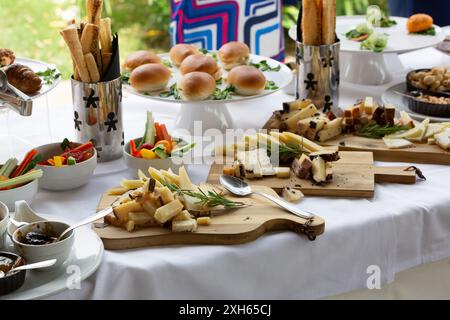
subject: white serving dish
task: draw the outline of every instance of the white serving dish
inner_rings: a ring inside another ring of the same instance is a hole
[[[6,239],[7,229],[9,218],[9,210],[5,203],[0,202],[0,249],[1,247],[2,249],[5,244]]]
[[[43,177],[39,179],[39,187],[49,190],[56,191],[65,191],[74,189],[86,185],[92,176],[97,165],[97,153],[95,149],[92,157],[84,162],[78,163],[72,166],[56,167],[39,165],[35,168],[43,170]],[[35,148],[43,157],[43,159],[47,159],[53,156],[61,153],[60,143],[52,143]]]
[[[16,201],[15,205],[14,214],[14,219],[18,222],[24,222],[31,223],[46,220],[40,216],[33,211],[27,201],[21,200],[20,201]],[[12,236],[14,232],[15,232],[17,228],[13,223],[9,222],[7,229],[7,233],[10,239],[12,240]]]
[[[129,141],[125,146],[123,151],[124,155],[124,162],[128,168],[129,172],[132,177],[137,177],[138,170],[141,170],[143,173],[148,174],[148,168],[152,167],[158,170],[162,169],[165,170],[171,169],[172,171],[177,172],[180,167],[184,165],[183,158],[178,158],[156,159],[151,160],[140,158],[134,157],[129,153],[130,147]]]
[[[3,202],[8,208],[11,212],[14,211],[16,201],[23,200],[28,201],[26,202],[31,203],[38,191],[38,180],[40,179],[36,179],[18,188],[0,191],[0,202]]]
[[[46,260],[57,259],[56,264],[50,267],[38,269],[44,271],[49,271],[54,270],[61,266],[69,257],[74,241],[74,232],[72,231],[63,239],[55,243],[43,245],[31,245],[22,243],[20,239],[28,233],[33,231],[52,230],[54,236],[58,236],[67,229],[71,225],[57,221],[41,221],[28,224],[17,229],[13,234],[13,241],[15,249],[22,257],[24,257],[28,264],[30,264]]]
[[[128,84],[123,87],[129,92],[144,98],[153,100],[180,104],[180,110],[175,121],[176,132],[181,135],[189,135],[193,136],[200,127],[205,132],[200,135],[213,136],[224,134],[227,128],[234,128],[232,118],[227,108],[227,104],[260,98],[274,93],[286,87],[291,81],[293,77],[291,71],[287,66],[280,62],[269,58],[257,55],[251,54],[249,60],[256,63],[266,60],[271,67],[275,67],[280,66],[280,71],[276,72],[267,71],[263,72],[268,81],[274,81],[278,88],[273,90],[266,90],[262,93],[258,95],[250,96],[232,95],[232,98],[228,100],[216,100],[190,101],[176,100],[173,96],[169,97],[160,97],[158,93],[147,94],[136,91]],[[171,67],[172,75],[167,87],[177,83],[181,77],[181,73],[177,67]],[[163,61],[169,61],[169,53],[159,55]],[[216,87],[223,89],[227,87],[226,81],[224,80],[222,84]],[[224,71],[223,78],[226,78],[228,72]]]

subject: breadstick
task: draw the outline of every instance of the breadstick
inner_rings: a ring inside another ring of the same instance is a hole
[[[102,51],[102,57],[103,73],[104,74],[109,66],[110,63],[112,58],[112,53],[103,53]]]
[[[89,23],[85,25],[81,38],[81,43],[84,56],[88,53],[90,53],[92,48],[94,44],[95,35],[96,33],[98,37],[98,27],[93,24]]]
[[[69,26],[69,27],[60,32],[70,50],[73,59],[77,67],[82,81],[87,83],[92,82],[86,64],[83,53],[82,48],[80,41],[78,37],[78,33],[77,29],[73,26]]]
[[[74,61],[73,64],[73,68],[74,72],[73,76],[75,80],[79,81],[81,80],[79,72],[77,67]]]
[[[86,3],[86,10],[87,14],[88,22],[96,25],[99,26],[103,7],[103,0],[87,0]]]
[[[307,45],[321,45],[322,39],[322,0],[302,0],[302,35],[303,43]]]
[[[111,23],[111,19],[109,18],[104,18],[106,19],[101,19],[100,26],[100,37],[101,47],[102,53],[112,53],[112,38]]]
[[[102,63],[99,45],[99,27],[93,24],[89,23],[84,26],[81,42],[84,56],[88,53],[92,53],[96,60],[99,70],[101,70]]]
[[[100,81],[100,76],[98,68],[94,57],[92,54],[93,53],[89,53],[85,55],[84,58],[86,62],[92,82],[92,83],[96,83]]]
[[[335,41],[336,17],[336,0],[323,0],[322,5],[322,44],[333,44]]]

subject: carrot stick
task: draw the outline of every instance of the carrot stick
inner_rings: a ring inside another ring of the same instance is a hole
[[[34,149],[30,151],[29,151],[23,160],[13,173],[11,176],[11,178],[17,177],[20,176],[31,161],[36,155],[37,155],[38,151]]]
[[[159,127],[161,127],[162,134],[163,136],[163,140],[165,140],[169,142],[171,144],[172,140],[171,136],[169,134],[165,124],[163,124]]]
[[[155,128],[157,141],[155,142],[162,140],[164,140],[161,128],[161,125],[159,123],[155,123]]]

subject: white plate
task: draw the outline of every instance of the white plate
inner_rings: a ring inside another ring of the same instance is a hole
[[[382,95],[382,100],[384,104],[390,103],[394,105],[398,111],[404,111],[410,115],[413,119],[418,121],[422,121],[426,118],[429,118],[433,122],[446,122],[450,121],[450,118],[435,117],[424,115],[411,111],[408,106],[408,98],[395,93],[394,91],[402,92],[406,92],[406,83],[403,82],[395,85],[387,89]]]
[[[434,46],[444,40],[445,35],[440,27],[436,26],[436,36],[418,35],[412,35],[408,34],[406,26],[408,18],[396,17],[390,17],[397,22],[397,25],[387,28],[378,28],[379,32],[387,33],[389,37],[387,48],[382,53],[402,53],[429,47]],[[345,34],[359,24],[365,22],[365,16],[342,16],[337,18],[336,32],[341,41],[341,51],[345,52],[360,53],[370,53],[370,51],[360,49],[360,42],[353,41],[346,38]]]
[[[278,89],[274,90],[266,90],[262,94],[251,96],[242,96],[233,94],[230,100],[215,100],[193,101],[176,100],[173,96],[169,97],[160,97],[159,93],[145,94],[138,92],[129,85],[124,86],[129,92],[142,97],[166,102],[171,102],[181,104],[189,104],[198,103],[219,104],[242,101],[262,97],[271,94],[280,90],[289,84],[293,77],[292,72],[287,66],[275,60],[269,58],[251,54],[250,57],[250,61],[257,63],[261,61],[266,60],[271,67],[275,67],[279,66],[281,67],[280,71],[267,71],[263,72],[268,81],[274,81]],[[168,87],[178,82],[181,77],[178,67],[172,66],[171,70],[173,74],[169,82]],[[170,61],[168,53],[158,55],[165,61]],[[221,85],[216,86],[222,90],[228,86],[223,79]],[[222,78],[226,78],[227,71],[223,70]],[[215,51],[209,51],[212,53]],[[222,64],[218,62],[220,66]]]
[[[27,271],[27,273],[24,285],[18,290],[8,295],[0,296],[0,300],[17,299],[21,300],[42,299],[51,296],[67,289],[67,284],[70,279],[75,273],[79,271],[80,282],[84,280],[94,273],[100,265],[103,255],[104,249],[103,244],[99,237],[88,227],[83,227],[75,230],[75,241],[69,258],[58,270],[49,272]],[[14,248],[11,241],[8,236],[6,247],[0,250],[14,252]],[[50,220],[61,220],[55,217],[46,217]],[[67,268],[74,265],[73,269]]]
[[[27,66],[32,69],[35,73],[40,72],[46,71],[48,68],[52,69],[56,69],[56,73],[61,73],[60,72],[55,65],[50,64],[40,61],[24,58],[16,58],[15,63],[20,64]],[[53,89],[59,84],[61,80],[61,76],[60,76],[50,85],[45,84],[43,83],[41,90],[37,93],[29,96],[32,98],[35,99],[40,97],[48,93]]]

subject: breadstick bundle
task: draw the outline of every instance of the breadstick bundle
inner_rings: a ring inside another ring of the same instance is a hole
[[[83,21],[77,26],[75,20],[66,28],[60,32],[68,47],[72,57],[74,70],[73,75],[74,79],[86,83],[97,83],[103,80],[110,67],[113,55],[113,38],[111,28],[111,22],[110,18],[101,18],[103,7],[103,0],[86,0],[87,21]]]
[[[336,0],[302,0],[302,4],[297,27],[297,33],[298,41],[306,45],[312,45],[316,46],[323,45],[329,45],[333,44],[337,41],[336,30]]]

